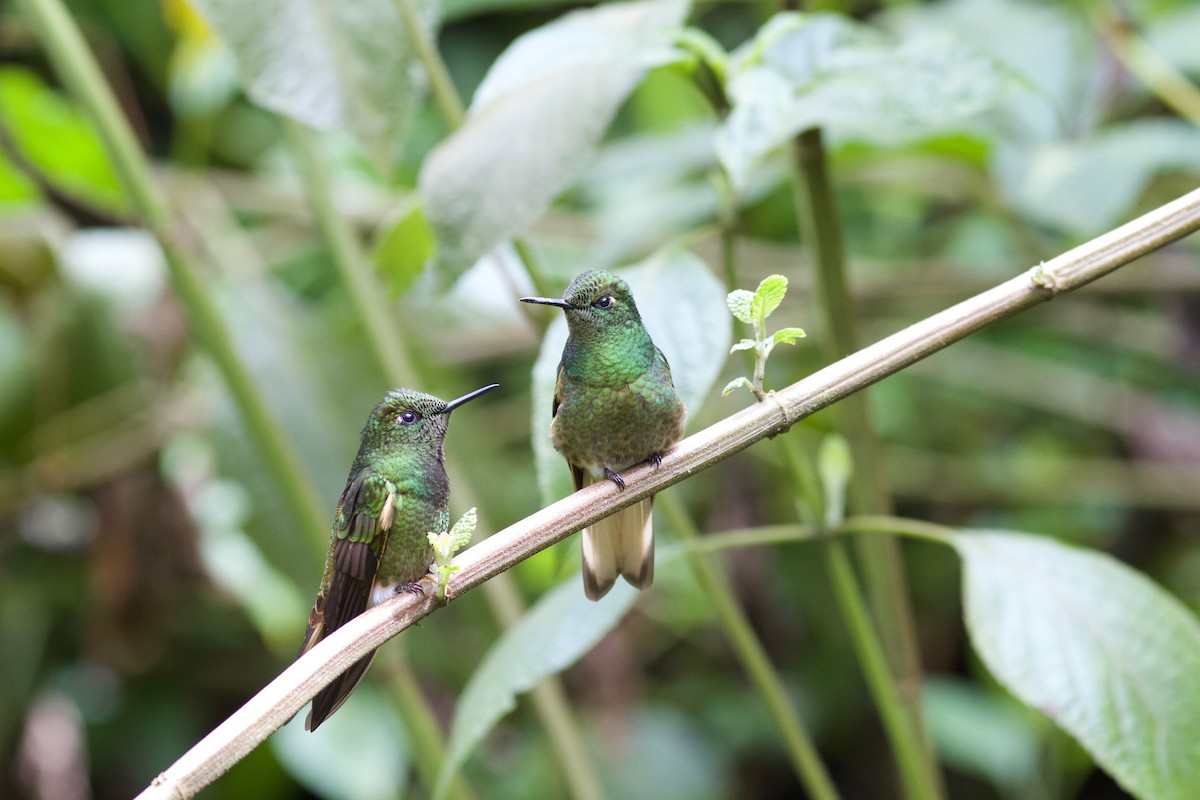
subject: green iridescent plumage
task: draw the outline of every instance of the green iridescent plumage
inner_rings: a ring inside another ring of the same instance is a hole
[[[573,279],[561,299],[523,297],[523,301],[563,307],[570,332],[558,370],[551,428],[552,442],[571,467],[576,488],[606,477],[624,489],[619,471],[644,460],[659,461],[660,455],[681,438],[686,411],[673,385],[669,364],[644,327],[627,283],[608,272],[588,271]],[[653,540],[650,498],[611,516],[583,531],[584,586],[589,598],[600,599],[620,574],[640,589],[651,584],[653,577]]]
[[[325,568],[300,655],[373,604],[401,591],[424,591],[418,582],[427,574],[434,557],[426,533],[446,530],[449,525],[448,499],[449,487],[443,463],[443,443],[452,409],[494,388],[494,384],[449,402],[407,388],[390,391],[371,413],[362,433],[361,447],[352,466],[335,515]],[[372,659],[371,652],[316,695],[305,727],[312,731],[341,705],[364,675]]]

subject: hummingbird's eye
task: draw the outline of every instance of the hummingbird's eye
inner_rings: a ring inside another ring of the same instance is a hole
[[[420,417],[416,412],[410,409],[406,409],[400,413],[397,420],[403,425],[411,425],[418,421]]]
[[[611,296],[607,295],[604,295],[592,303],[593,307],[601,310],[610,308],[613,304],[613,300]]]

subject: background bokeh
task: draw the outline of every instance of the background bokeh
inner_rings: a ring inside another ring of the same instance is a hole
[[[141,227],[89,118],[61,85],[21,7],[0,7],[0,798],[129,798],[278,673],[296,655],[322,564],[323,546],[279,492],[219,374],[190,329],[159,246]],[[862,341],[873,341],[1022,271],[1196,186],[1200,173],[1200,128],[1132,75],[1121,38],[1132,33],[1185,76],[1200,80],[1200,9],[1191,0],[866,2],[827,0],[813,6],[854,16],[895,37],[950,30],[992,54],[1012,85],[991,110],[961,129],[888,144],[849,132],[827,140]],[[1200,602],[1200,243],[1193,236],[1086,288],[993,326],[872,388],[869,399],[898,513],[947,525],[1023,530],[1102,549],[1146,573],[1196,611]],[[185,0],[74,0],[69,3],[174,209],[176,233],[283,432],[316,503],[331,517],[366,414],[388,387],[313,214],[288,126],[241,91],[236,59]],[[543,502],[532,451],[549,420],[532,416],[531,372],[548,318],[514,302],[533,288],[513,260],[484,259],[450,286],[416,270],[431,245],[427,227],[411,222],[420,165],[450,130],[431,101],[421,98],[397,160],[382,167],[357,137],[335,131],[313,137],[338,216],[353,223],[409,357],[432,390],[448,398],[495,380],[504,388],[454,416],[451,456],[493,531],[533,513]],[[561,679],[612,798],[793,798],[800,790],[761,699],[749,685],[690,573],[673,561],[620,624]],[[713,111],[693,78],[670,64],[652,69],[621,108],[594,161],[525,237],[555,289],[583,268],[640,262],[680,236],[720,287],[729,186],[717,177]],[[201,795],[210,798],[377,798],[430,796],[414,775],[399,686],[417,684],[444,730],[459,694],[500,630],[486,598],[475,591],[386,646],[360,690],[316,736],[284,729]],[[926,680],[922,690],[929,724],[952,798],[1117,798],[1127,796],[1066,735],[999,689],[969,648],[961,617],[958,560],[943,547],[904,544]],[[819,560],[808,543],[723,552],[734,590],[847,799],[898,797],[890,753]],[[786,151],[751,169],[737,203],[737,285],[748,289],[773,272],[792,281],[778,324],[806,327],[810,338],[771,356],[768,385],[785,386],[822,366],[808,247],[799,239]],[[764,443],[672,489],[703,533],[795,521],[780,450]],[[457,90],[467,99],[509,43],[575,5],[531,0],[442,0],[439,46]],[[467,762],[464,775],[479,798],[566,797],[566,785],[546,732],[523,700]],[[697,2],[689,20],[732,51],[787,3]],[[519,593],[530,604],[578,570],[576,536],[512,570]],[[732,357],[690,419],[692,432],[745,406],[751,395],[718,393],[746,364]],[[821,413],[789,432],[814,453],[833,421]],[[659,290],[642,312],[670,328],[673,297]],[[674,525],[659,515],[660,541],[674,541]]]

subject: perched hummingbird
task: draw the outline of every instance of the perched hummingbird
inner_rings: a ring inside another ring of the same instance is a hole
[[[574,278],[561,299],[526,297],[521,301],[561,307],[565,312],[570,334],[558,367],[552,411],[551,437],[554,447],[565,457],[571,469],[576,490],[606,477],[622,490],[626,487],[619,471],[643,461],[659,465],[662,454],[682,437],[686,409],[674,388],[669,363],[646,331],[627,283],[604,271],[588,271]],[[584,592],[592,601],[604,597],[620,574],[633,586],[644,589],[653,581],[652,497],[600,521],[582,531]]]
[[[448,482],[443,462],[443,445],[451,410],[499,386],[494,383],[449,402],[406,388],[391,390],[372,411],[363,430],[359,452],[354,461],[336,511],[324,571],[300,655],[369,607],[402,591],[422,594],[420,582],[435,558],[426,533],[445,531],[449,527]],[[362,679],[374,656],[372,651],[315,696],[305,729],[314,730],[339,707]]]

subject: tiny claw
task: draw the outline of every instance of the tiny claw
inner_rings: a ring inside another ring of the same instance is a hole
[[[398,595],[402,593],[414,594],[420,596],[424,596],[425,592],[424,586],[422,582],[412,582],[398,585],[394,590],[394,595]]]
[[[647,461],[656,469],[660,467],[662,463],[662,458],[660,454],[655,452],[648,457]]]
[[[623,491],[626,487],[624,480],[619,474],[607,467],[604,467],[604,473],[605,477],[615,483],[619,490]]]

